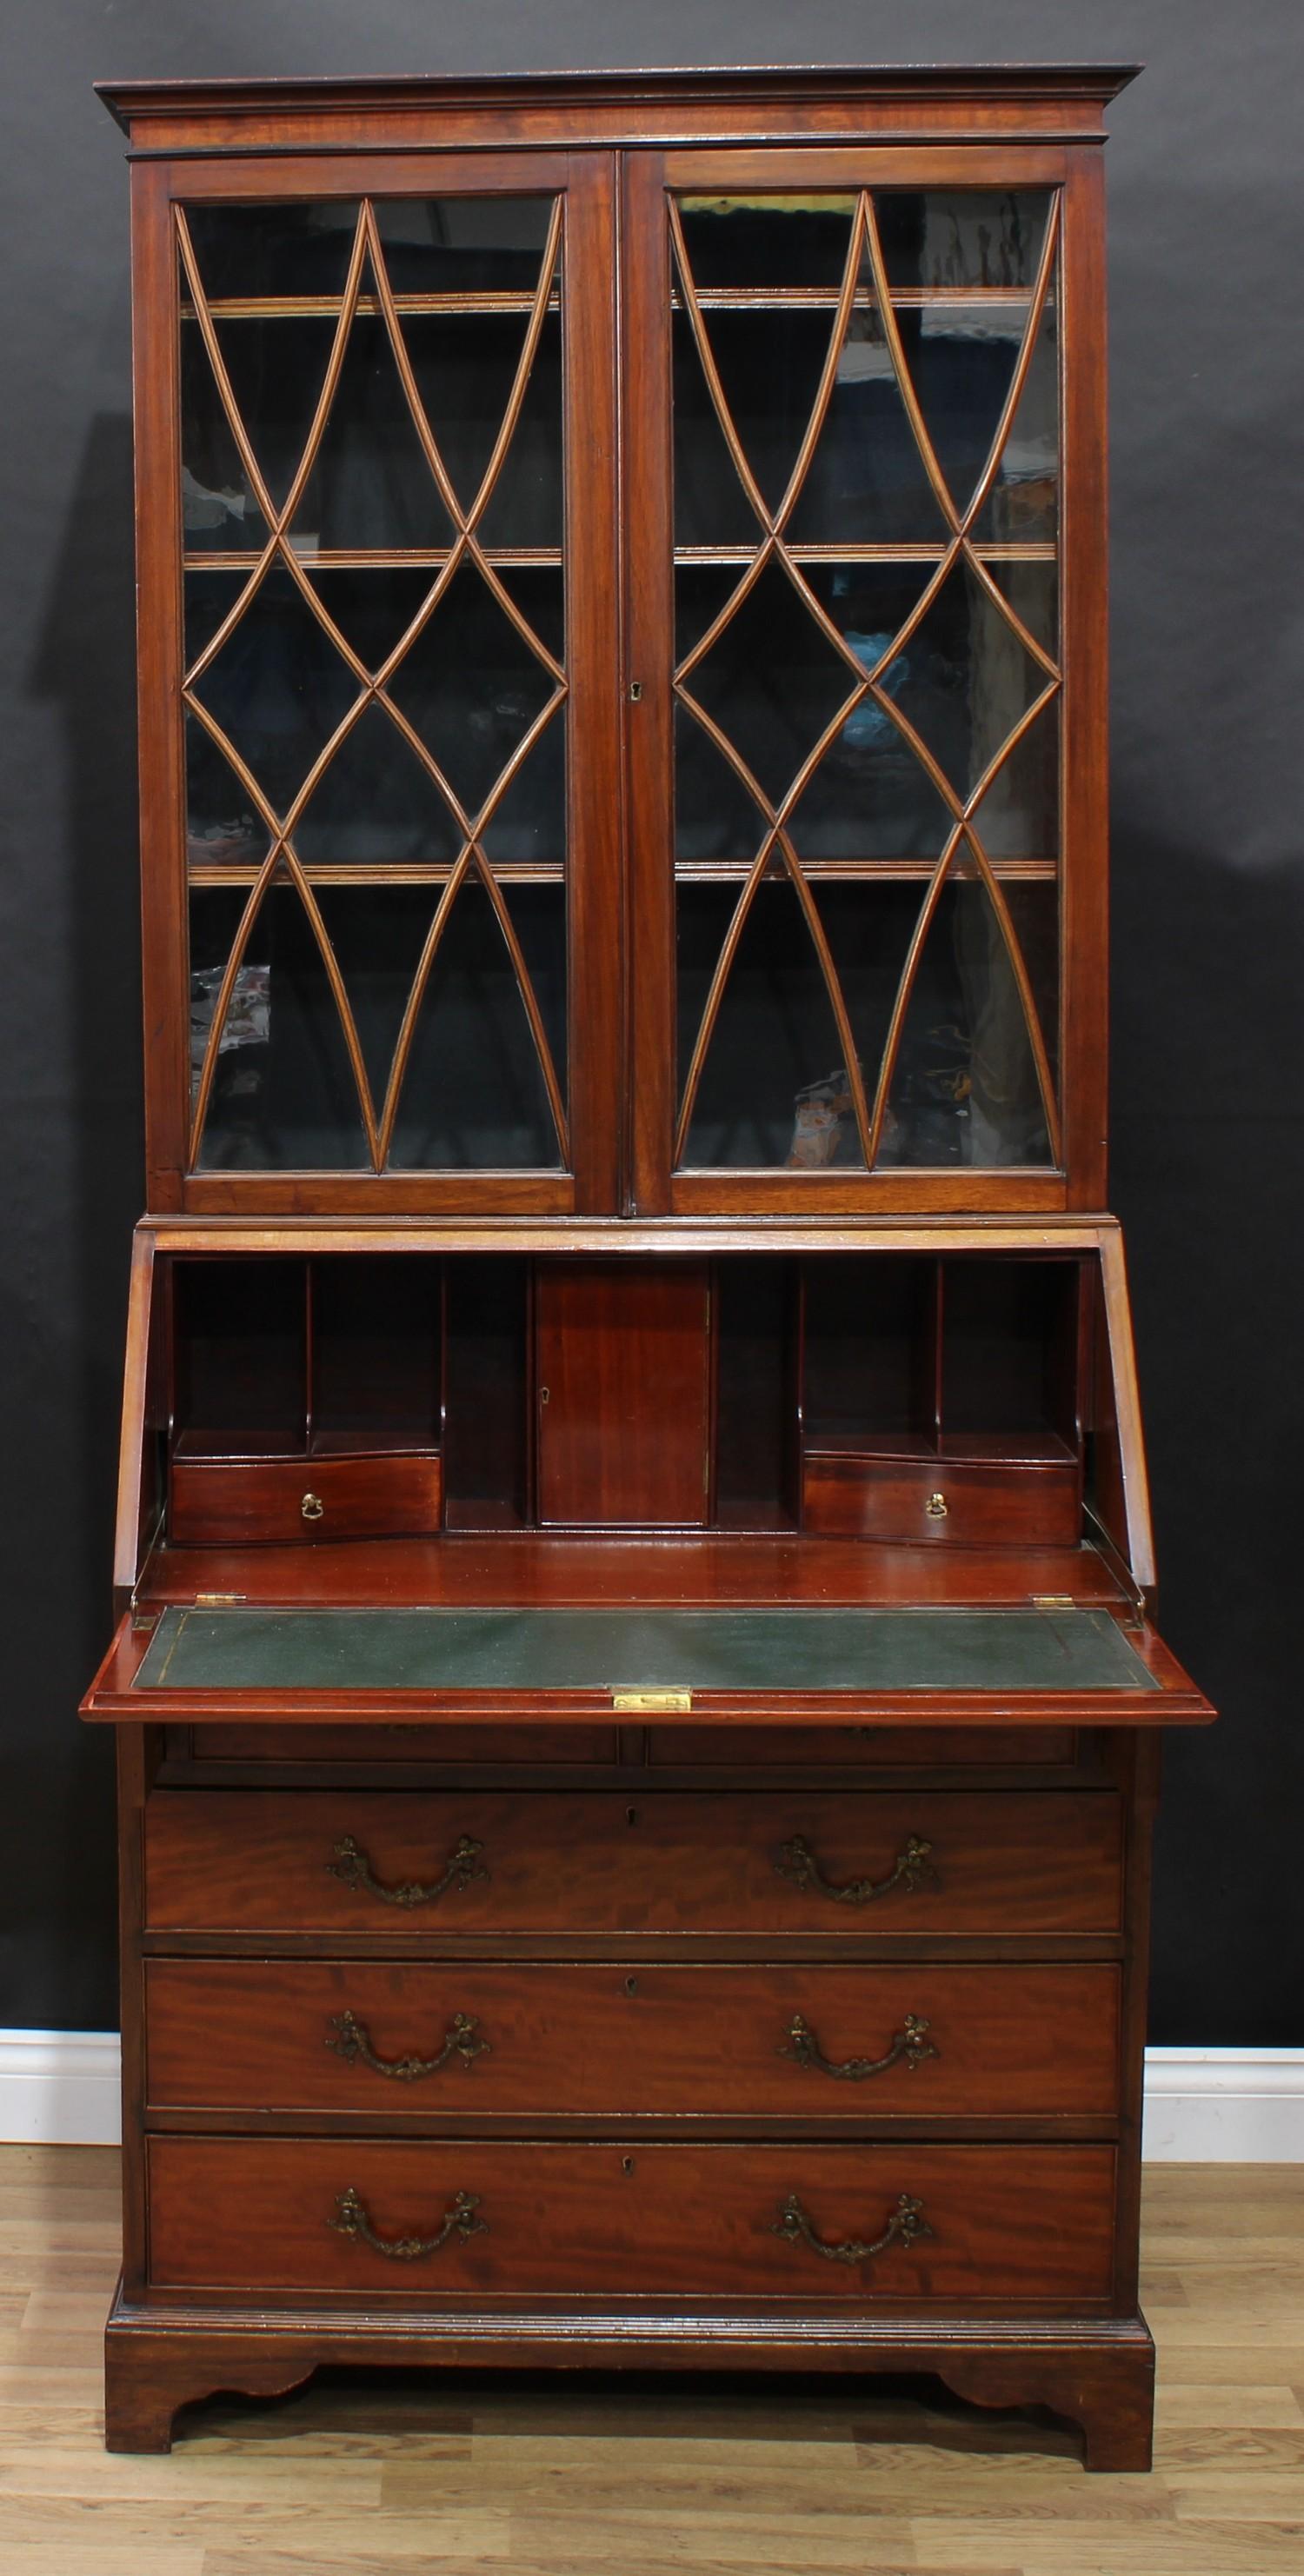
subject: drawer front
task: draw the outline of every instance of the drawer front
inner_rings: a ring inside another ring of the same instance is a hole
[[[149,1930],[395,1933],[442,1948],[464,1934],[643,1933],[889,1934],[1113,1931],[1121,1918],[1120,1802],[1112,1791],[954,1793],[784,1791],[718,1795],[653,1792],[628,1801],[602,1792],[164,1790],[146,1804],[146,1920]]]
[[[442,1463],[438,1453],[250,1460],[175,1459],[172,1464],[169,1517],[173,1543],[239,1545],[434,1533],[441,1527]]]
[[[1076,1463],[994,1463],[937,1459],[881,1459],[831,1452],[806,1455],[803,1474],[803,1521],[808,1532],[914,1543],[1005,1545],[1075,1545],[1081,1533],[1081,1475]]]
[[[799,1727],[654,1727],[648,1738],[648,1762],[658,1768],[718,1767],[749,1771],[758,1766],[878,1768],[924,1770],[953,1766],[973,1770],[992,1766],[1067,1767],[1077,1758],[1077,1734],[1073,1728],[922,1728],[814,1725]]]
[[[190,1728],[189,1753],[196,1762],[237,1762],[241,1765],[311,1763],[421,1764],[461,1766],[614,1764],[618,1748],[615,1727],[558,1724],[543,1730],[533,1726],[444,1724],[417,1726],[387,1724],[266,1726],[213,1723]]]
[[[816,2306],[1107,2299],[1111,2288],[1114,2151],[1108,2147],[877,2144],[701,2146],[367,2140],[222,2140],[155,2136],[149,2142],[152,2280],[158,2286],[406,2297],[426,2308],[442,2297],[597,2295],[805,2300]]]
[[[887,2116],[1109,2114],[1116,2104],[1119,1971],[1106,1965],[715,1966],[681,1967],[254,1961],[151,1960],[147,1965],[147,2100],[152,2111],[266,2110],[468,2121],[500,2115],[733,2115],[861,2121]]]

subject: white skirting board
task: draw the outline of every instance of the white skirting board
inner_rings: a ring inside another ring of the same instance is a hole
[[[1189,2162],[1304,2162],[1304,2049],[1152,2048],[1147,2052],[1144,2151],[1149,2160]],[[0,2141],[16,2143],[113,2144],[119,2139],[119,2045],[116,2033],[0,2029]]]

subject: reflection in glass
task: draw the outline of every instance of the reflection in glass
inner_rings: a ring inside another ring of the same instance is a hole
[[[1055,307],[1049,296],[1042,312],[1027,371],[989,496],[977,518],[975,533],[979,542],[1022,543],[1054,540],[1058,523],[1059,394]]]
[[[702,1077],[683,1160],[691,1166],[775,1167],[786,1164],[794,1150],[800,1094],[840,1071],[839,1091],[846,1089],[837,1027],[813,942],[794,889],[784,877],[760,887],[742,933]],[[683,1090],[717,960],[735,909],[736,887],[680,885],[678,913],[679,1088]],[[859,1162],[852,1123],[850,1159]]]
[[[553,679],[477,570],[465,566],[456,573],[394,675],[390,694],[437,760],[468,815],[477,815],[514,751],[553,692]],[[560,641],[560,574],[553,572],[516,573],[511,584],[513,596],[544,644]]]
[[[970,566],[958,563],[944,580],[904,650],[904,668],[891,695],[958,796],[968,797],[1048,679]],[[1019,614],[1039,643],[1053,627],[1055,582],[1052,564],[1035,562],[1004,568],[1019,573]]]
[[[784,573],[771,564],[761,574],[703,658],[695,666],[684,685],[735,746],[770,801],[778,804],[834,715],[858,684]],[[702,633],[709,620],[702,607],[717,594],[719,575],[681,571],[679,585],[686,631]]]
[[[794,543],[941,543],[948,532],[944,514],[925,470],[877,309],[862,301],[852,313],[827,413],[788,531]]]
[[[1052,1161],[1032,1044],[1009,953],[985,886],[971,882],[945,886],[921,956],[917,978],[905,1018],[879,1154],[884,1165],[1044,1166]]]
[[[278,884],[268,891],[253,927],[220,1038],[215,1076],[198,1158],[201,1170],[361,1168],[370,1163],[358,1097],[338,1014],[313,929],[293,886]],[[191,896],[191,1035],[193,1091],[198,1088],[220,986],[243,905],[235,890],[193,890]]]
[[[804,286],[837,292],[845,267],[855,198],[768,195],[752,197],[684,197],[678,206],[689,261],[698,290]]]
[[[345,286],[359,212],[357,201],[324,199],[242,205],[189,204],[186,219],[206,299],[305,297],[339,299]]]
[[[970,289],[1030,288],[1034,283],[1049,209],[1047,190],[888,190],[873,193],[888,282],[897,288]]]

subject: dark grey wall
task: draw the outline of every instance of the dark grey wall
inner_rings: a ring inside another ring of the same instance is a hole
[[[1172,1744],[1161,1842],[1153,2035],[1164,2042],[1300,2042],[1298,1922],[1304,1747],[1291,1670],[1299,1612],[1299,1211],[1304,848],[1302,841],[1304,309],[1299,251],[1304,22],[1297,0],[1119,0],[913,0],[739,0],[476,0],[52,0],[30,12],[10,3],[5,37],[2,477],[7,588],[0,630],[0,956],[0,1317],[5,1631],[0,1747],[5,1766],[1,2023],[94,2027],[113,2023],[111,1785],[107,1745],[77,1727],[74,1704],[105,1641],[117,1397],[129,1234],[141,1196],[133,811],[127,215],[121,140],[89,92],[97,76],[388,71],[661,61],[810,60],[1144,58],[1150,68],[1112,112],[1111,190],[1114,452],[1114,1202],[1129,1227],[1168,1636],[1226,1713],[1218,1731]]]

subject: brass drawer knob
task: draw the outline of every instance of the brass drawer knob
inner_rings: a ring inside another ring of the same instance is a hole
[[[932,2236],[934,2232],[922,2216],[922,2202],[908,2194],[902,2194],[881,2235],[870,2243],[852,2239],[832,2244],[818,2236],[796,2193],[788,2195],[770,2231],[790,2242],[803,2243],[823,2259],[851,2266],[873,2259],[894,2242],[909,2245],[922,2236]]]
[[[926,1516],[933,1520],[942,1520],[948,1516],[948,1508],[944,1494],[940,1491],[936,1491],[927,1498],[924,1508]]]
[[[431,2075],[456,2056],[467,2073],[478,2055],[492,2052],[489,2042],[477,2036],[478,2024],[476,2017],[455,2013],[437,2053],[427,2059],[412,2054],[388,2061],[374,2051],[367,2026],[349,2008],[331,2018],[324,2044],[352,2066],[361,2061],[382,2076],[409,2083]]]
[[[818,2039],[802,2014],[794,2013],[785,2039],[778,2052],[802,2067],[817,2069],[832,2077],[857,2082],[884,2072],[903,2059],[911,2072],[927,2059],[939,2057],[939,2051],[926,2035],[930,2027],[927,2019],[911,2014],[904,2015],[904,2028],[895,2033],[886,2053],[877,2059],[852,2058],[839,2062],[830,2061],[821,2050]]]
[[[476,2233],[488,2232],[487,2223],[474,2215],[480,2204],[479,2196],[458,2191],[436,2232],[428,2238],[412,2236],[389,2239],[377,2234],[360,2194],[351,2185],[336,2199],[337,2216],[326,2223],[344,2236],[363,2242],[387,2258],[400,2261],[413,2261],[432,2255],[455,2234],[463,2243]]]
[[[300,1506],[301,1516],[306,1522],[315,1522],[324,1517],[324,1504],[318,1495],[310,1491],[303,1495]]]

